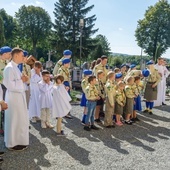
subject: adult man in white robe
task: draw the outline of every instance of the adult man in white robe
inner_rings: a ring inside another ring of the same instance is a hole
[[[162,78],[163,82],[163,90],[162,88],[163,92],[162,101],[163,103],[161,104],[165,105],[165,101],[166,91],[166,80],[170,73],[167,68],[166,66],[166,62],[167,61],[163,60],[163,64],[162,64],[164,72],[164,77]]]
[[[162,98],[163,94],[163,88],[164,88],[163,84],[164,74],[164,70],[163,65],[162,65],[164,60],[162,59],[164,58],[159,57],[157,61],[157,64],[155,65],[155,69],[158,70],[159,73],[161,77],[161,81],[158,83],[157,90],[158,91],[157,95],[157,99],[158,100],[154,101],[154,106],[161,106],[163,103],[163,96]]]
[[[24,59],[24,55],[22,49],[18,48],[14,48],[11,53],[12,57],[12,61],[8,63],[8,64],[5,68],[3,74],[4,79],[3,82],[7,89],[5,100],[8,104],[8,108],[5,113],[5,130],[4,137],[5,145],[8,149],[12,150],[21,151],[27,149],[27,148],[29,144],[29,119],[27,111],[27,106],[25,94],[24,82],[28,82],[28,77],[22,74],[17,66],[18,66],[18,64],[22,63]]]

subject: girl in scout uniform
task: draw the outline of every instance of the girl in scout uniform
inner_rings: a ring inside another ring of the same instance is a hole
[[[108,128],[114,127],[113,122],[113,118],[115,103],[115,95],[116,93],[114,81],[115,81],[115,73],[111,71],[109,73],[108,71],[107,79],[108,79],[105,86],[106,98],[106,108],[105,112],[104,125]]]
[[[144,97],[146,100],[146,109],[143,111],[146,113],[153,114],[152,111],[153,106],[154,104],[154,100],[157,100],[157,86],[161,79],[161,78],[158,72],[154,67],[154,65],[152,61],[147,62],[146,64],[148,67],[150,73],[146,81],[146,85],[144,93]]]
[[[126,97],[124,91],[125,84],[121,81],[119,81],[117,87],[115,99],[115,107],[116,121],[116,125],[118,126],[122,126],[123,124],[120,119],[121,119],[121,117],[123,114],[123,109],[125,105],[126,101]]]
[[[104,103],[105,97],[105,92],[104,85],[102,81],[102,80],[104,76],[104,72],[102,70],[98,70],[97,75],[97,81],[96,85],[100,98],[101,99],[97,101],[95,112],[95,122],[100,123],[101,123],[100,117],[99,114],[100,110]]]
[[[87,100],[85,94],[85,89],[88,85],[88,78],[91,74],[92,76],[92,71],[90,70],[84,70],[83,72],[84,78],[82,80],[81,85],[83,93],[82,96],[80,106],[84,107],[83,116],[82,120],[82,124],[85,124],[86,115],[87,113],[85,112],[87,112],[86,108],[86,104]]]
[[[125,119],[125,123],[129,125],[133,124],[132,123],[132,120],[131,122],[130,118],[133,113],[134,101],[134,99],[136,96],[134,92],[133,86],[134,82],[134,78],[131,76],[127,78],[127,85],[125,87],[126,103],[125,108],[125,115],[126,113]]]
[[[88,85],[85,90],[85,93],[87,101],[87,117],[86,115],[84,130],[89,131],[92,129],[96,130],[100,129],[98,128],[94,125],[94,113],[96,105],[96,101],[100,99],[98,92],[98,91],[95,85],[96,83],[96,77],[94,76],[89,76],[88,81],[89,84]]]

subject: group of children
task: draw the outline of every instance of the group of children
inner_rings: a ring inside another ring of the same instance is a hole
[[[84,108],[82,123],[84,126],[84,130],[90,131],[92,129],[98,130],[99,128],[93,124],[95,123],[101,123],[99,114],[101,109],[105,108],[104,125],[106,128],[110,128],[115,127],[115,123],[118,126],[122,126],[124,123],[128,125],[132,125],[135,121],[139,121],[136,114],[136,110],[141,111],[141,99],[140,95],[144,87],[142,83],[141,78],[148,74],[149,71],[147,70],[144,72],[136,70],[134,74],[126,76],[120,72],[116,73],[113,71],[109,71],[106,76],[103,70],[98,70],[96,76],[94,76],[92,70],[84,70],[83,74],[84,74],[81,84],[83,92],[82,98],[81,100],[81,104]],[[105,84],[102,82],[104,75],[107,80]],[[143,76],[142,73],[146,73]]]

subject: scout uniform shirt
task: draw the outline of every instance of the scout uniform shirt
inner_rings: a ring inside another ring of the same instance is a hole
[[[23,69],[22,73],[25,75],[27,75],[29,79],[29,80],[25,83],[30,84],[31,71],[31,67],[28,65],[24,63],[23,64]]]
[[[0,84],[2,84],[3,80],[3,71],[6,65],[7,65],[7,61],[5,60],[0,59]]]
[[[62,61],[64,58],[63,56],[56,64],[53,70],[53,75],[57,75],[59,68],[62,67]]]
[[[58,74],[62,75],[64,77],[64,81],[70,82],[69,83],[71,87],[70,78],[70,74],[69,69],[64,67],[65,66],[61,66],[58,71]]]
[[[103,100],[105,97],[105,87],[103,83],[100,79],[97,79],[96,87],[99,93],[99,95]]]
[[[97,97],[99,96],[98,91],[95,85],[88,84],[88,85],[85,89],[85,95],[87,100],[97,101]]]
[[[111,106],[112,105],[113,106],[115,102],[115,96],[116,94],[115,85],[112,81],[108,80],[106,83],[105,87],[106,97],[108,97],[109,102]]]
[[[124,91],[125,90],[120,90],[119,88],[116,92],[116,94],[115,98],[117,103],[122,106],[125,106],[126,101],[126,97]]]
[[[82,83],[81,81],[81,86],[84,93],[85,93],[85,90],[89,83],[88,84],[88,79],[87,78],[83,78]]]
[[[127,98],[135,98],[136,96],[133,85],[126,85],[125,88],[125,94]]]
[[[161,81],[161,77],[156,69],[155,68],[153,72],[150,72],[150,74],[148,78],[147,77],[147,82],[154,83],[155,83],[157,86],[160,81]]]
[[[97,74],[98,70],[102,70],[104,73],[104,78],[103,76],[102,81],[105,85],[106,81],[106,79],[108,71],[108,68],[107,70],[105,65],[104,67],[101,63],[97,65],[96,65],[93,70],[94,75],[97,77]]]

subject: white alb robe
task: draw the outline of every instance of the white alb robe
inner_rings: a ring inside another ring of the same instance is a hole
[[[165,65],[164,67],[163,65],[164,77],[162,78],[163,82],[163,87],[162,91],[163,89],[163,94],[162,99],[163,103],[165,103],[166,89],[167,88],[166,84],[166,80],[170,73]]]
[[[8,64],[5,68],[3,74],[4,74],[3,78],[4,76],[3,84],[6,86],[7,90],[5,97],[5,101],[6,101],[8,105],[8,109],[5,112],[5,136],[4,138],[5,144],[7,148],[16,146],[17,145],[29,145],[29,118],[27,112],[27,107],[25,93],[24,84],[22,80],[21,79],[21,73],[17,66],[18,65],[14,62],[12,61],[8,63]]]
[[[159,73],[163,74],[162,75],[161,80],[158,84],[157,89],[157,100],[154,101],[154,106],[161,106],[163,101],[163,97],[161,96],[163,96],[163,92],[164,86],[163,86],[164,72],[163,66],[161,65],[156,64],[155,67],[155,69],[157,69]]]
[[[30,118],[35,117],[40,117],[40,102],[39,98],[40,92],[38,83],[42,80],[42,77],[40,73],[40,76],[36,74],[35,70],[33,68],[31,71],[30,86],[30,94],[29,109],[29,114]]]
[[[61,118],[67,115],[70,111],[72,107],[71,106],[69,102],[71,101],[71,97],[70,96],[66,90],[64,85],[62,83],[61,85],[55,86],[53,88],[53,100],[52,115],[53,118],[57,118],[55,117]]]
[[[4,100],[3,99],[3,91],[0,83],[0,101]],[[0,106],[0,113],[2,109],[1,106],[0,104]]]
[[[40,108],[47,108],[52,109],[52,96],[53,84],[51,81],[50,84],[45,83],[43,80],[39,82],[40,96]]]

